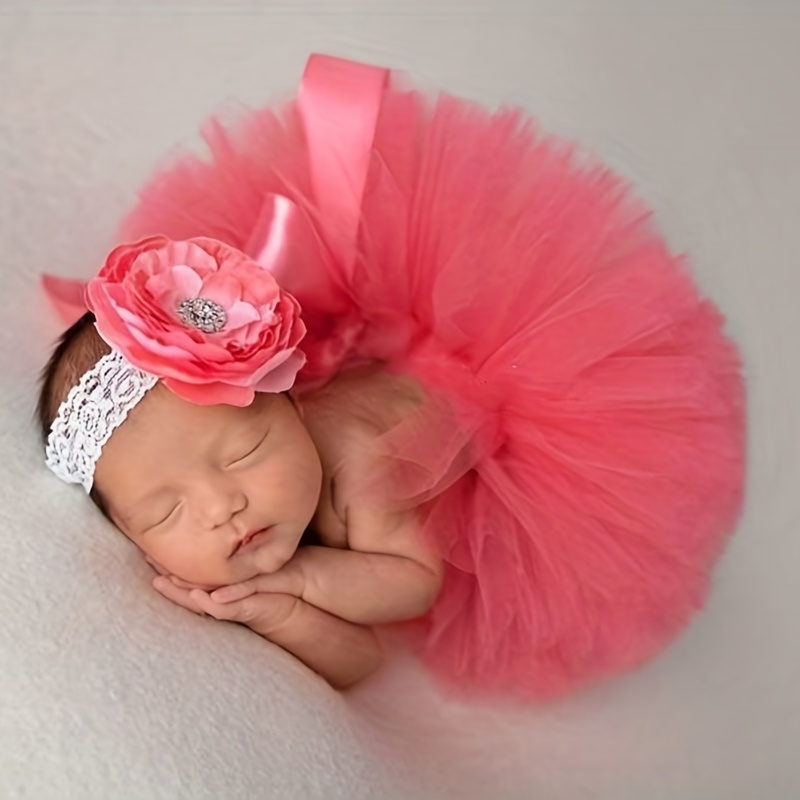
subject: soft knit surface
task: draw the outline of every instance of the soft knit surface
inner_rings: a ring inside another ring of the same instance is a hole
[[[795,226],[800,112],[781,86],[797,69],[800,22],[778,4],[673,3],[669,12],[642,13],[648,2],[405,4],[387,1],[324,6],[234,3],[140,6],[108,1],[57,13],[52,3],[30,2],[0,16],[2,127],[0,131],[0,223],[5,252],[0,277],[6,308],[2,330],[0,559],[4,586],[0,632],[0,796],[41,798],[408,798],[703,798],[788,797],[800,782],[800,768],[792,755],[800,730],[800,706],[794,686],[800,665],[797,499],[800,388],[792,354],[799,335]],[[169,605],[149,588],[150,571],[132,548],[101,519],[78,489],[62,485],[46,471],[32,416],[35,377],[60,326],[39,290],[40,271],[87,277],[97,269],[137,188],[170,146],[186,139],[228,95],[257,106],[292,94],[311,49],[401,68],[422,85],[441,86],[489,106],[508,100],[536,114],[549,129],[583,141],[631,181],[656,211],[673,249],[690,252],[700,286],[718,303],[744,353],[749,383],[750,475],[745,518],[715,575],[710,603],[679,642],[642,670],[551,705],[461,704],[441,696],[417,664],[398,654],[384,672],[349,697],[339,697],[293,659],[243,629],[200,619]]]

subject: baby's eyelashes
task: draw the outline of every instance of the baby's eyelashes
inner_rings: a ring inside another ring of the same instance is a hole
[[[256,453],[266,439],[268,434],[268,432],[259,438],[255,445],[249,448],[246,452],[229,463],[229,466],[233,466],[242,462],[252,455]]]
[[[142,531],[145,532],[156,528],[166,523],[174,516],[180,505],[180,503],[178,503],[169,508],[169,510],[159,515],[156,521],[148,524]]]

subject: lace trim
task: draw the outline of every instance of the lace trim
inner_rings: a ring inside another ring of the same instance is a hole
[[[119,352],[113,351],[100,359],[95,366],[84,374],[77,385],[73,387],[60,407],[53,423],[46,447],[46,464],[59,478],[68,483],[80,483],[88,494],[92,488],[95,468],[103,447],[113,432],[155,384],[158,378],[135,367]]]

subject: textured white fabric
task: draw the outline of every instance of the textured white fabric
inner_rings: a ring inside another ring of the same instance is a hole
[[[116,428],[122,424],[130,412],[157,382],[157,377],[136,368],[117,350],[100,358],[96,364],[82,376],[60,405],[48,438],[45,455],[45,464],[64,482],[81,484],[88,495],[92,487],[95,467],[104,446]]]
[[[1,0],[0,5],[0,292],[4,307],[0,338],[0,794],[3,800],[265,800],[441,800],[743,800],[796,798],[800,779],[799,625],[800,389],[795,343],[800,340],[797,210],[800,200],[800,112],[794,82],[800,71],[800,25],[793,4],[759,0],[329,0],[256,1]],[[690,251],[702,284],[720,303],[745,351],[750,382],[751,448],[747,515],[717,574],[711,602],[680,642],[642,671],[556,705],[530,710],[512,703],[472,706],[441,698],[412,663],[401,659],[350,698],[339,697],[287,655],[240,627],[197,618],[159,598],[148,585],[152,574],[133,546],[102,519],[84,495],[55,480],[45,467],[32,413],[37,373],[60,329],[37,283],[40,270],[88,277],[97,271],[112,242],[113,229],[151,165],[188,134],[220,100],[236,95],[251,104],[292,94],[311,48],[408,69],[418,84],[441,85],[491,104],[507,100],[535,110],[550,128],[580,137],[636,182],[655,207],[677,251]]]

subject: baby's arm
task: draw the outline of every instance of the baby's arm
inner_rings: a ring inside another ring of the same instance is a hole
[[[417,539],[417,528],[414,514],[391,515],[368,509],[348,510],[348,536],[352,549],[347,550],[325,547],[305,547],[279,572],[261,575],[243,583],[218,589],[212,593],[213,600],[223,603],[237,601],[253,592],[268,591],[293,594],[310,604],[350,622],[369,625],[412,619],[425,613],[432,604],[440,588],[442,571],[439,559],[426,550]]]
[[[356,513],[351,509],[349,515],[349,529],[350,550],[319,547],[305,548],[299,555],[299,567],[304,579],[302,599],[352,622],[375,624],[412,619],[423,615],[434,602],[440,588],[442,571],[439,559],[427,552],[416,540],[417,530],[416,520],[413,514],[398,516],[382,515],[366,509]]]
[[[346,689],[371,675],[381,664],[382,654],[376,635],[370,628],[347,621],[300,600],[288,620],[262,636],[291,653],[324,678],[336,689]],[[256,597],[269,597],[269,595],[256,595]],[[218,607],[223,604],[214,603]]]
[[[343,620],[290,595],[269,593],[256,593],[235,602],[224,604],[216,602],[204,590],[183,588],[164,576],[153,580],[154,587],[170,600],[196,613],[207,614],[217,619],[243,623],[263,637],[290,652],[319,674],[335,688],[344,689],[364,679],[379,667],[382,655],[379,643],[373,631],[367,627]]]

